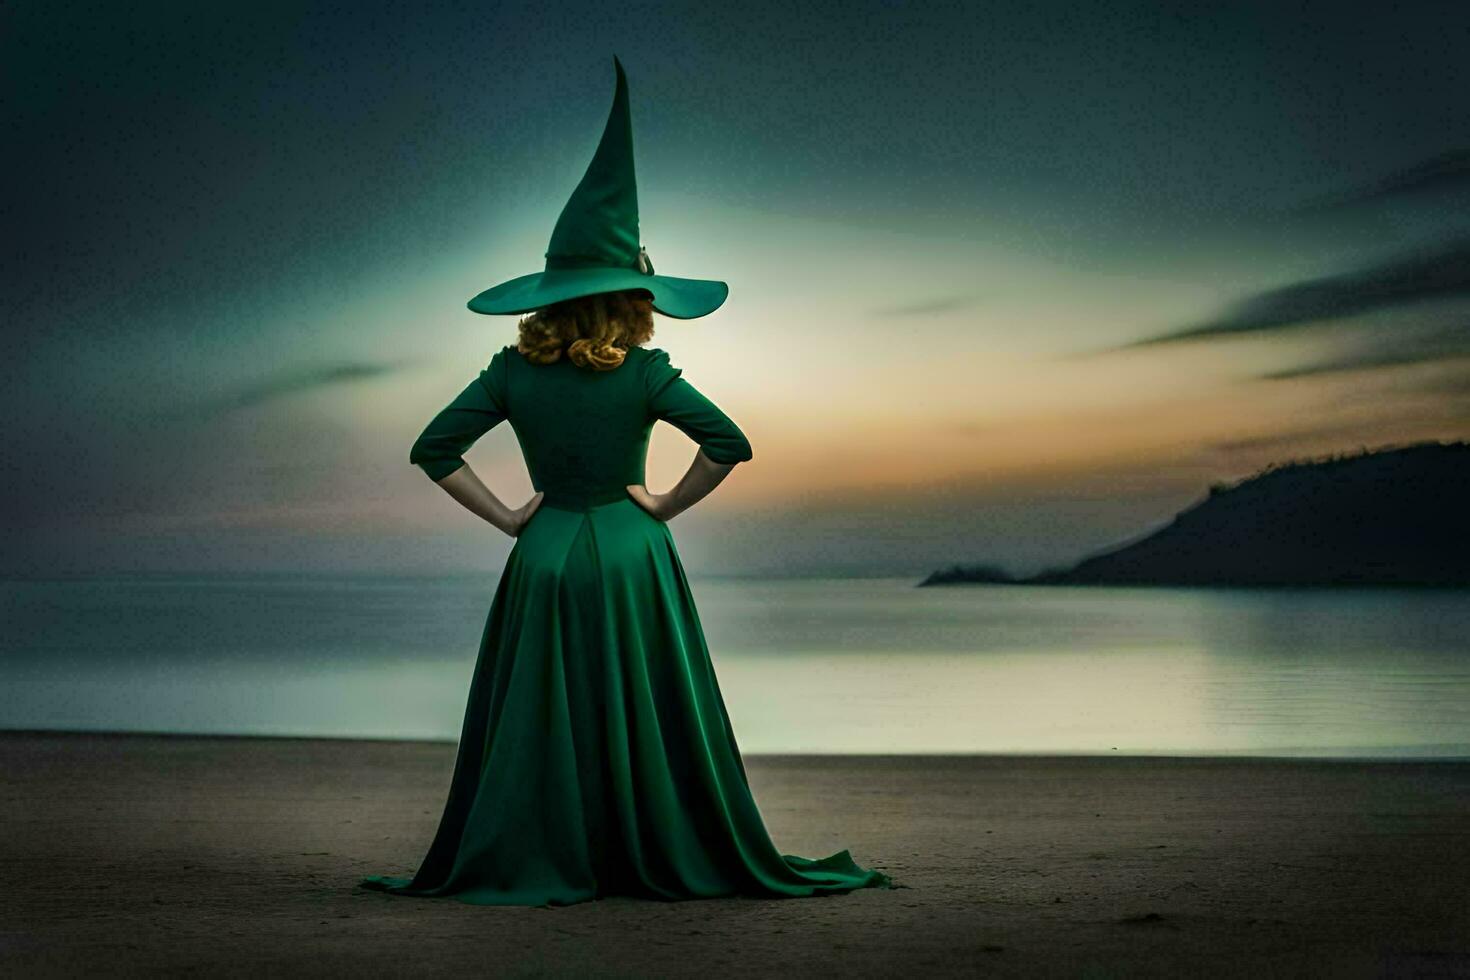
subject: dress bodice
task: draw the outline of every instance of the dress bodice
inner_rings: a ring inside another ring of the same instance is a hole
[[[644,483],[647,446],[654,422],[662,419],[684,431],[714,462],[731,463],[752,459],[751,445],[733,421],[681,376],[663,349],[632,347],[621,366],[607,372],[580,368],[565,357],[549,365],[532,364],[512,345],[506,345],[454,400],[432,419],[412,446],[409,459],[437,482],[464,465],[463,453],[483,434],[507,419],[515,432],[534,488],[545,493],[542,506],[578,508],[627,499],[626,485]]]

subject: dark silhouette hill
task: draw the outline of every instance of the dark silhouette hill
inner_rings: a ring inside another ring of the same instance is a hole
[[[1030,584],[1183,585],[1373,585],[1470,586],[1470,442],[1428,442],[1274,465],[1233,485],[1211,485],[1207,496],[1176,515],[1165,527],[1086,558],[1070,568],[1048,570],[1026,578],[1013,578],[991,566],[958,566],[931,574],[921,586],[962,582],[1006,582]]]

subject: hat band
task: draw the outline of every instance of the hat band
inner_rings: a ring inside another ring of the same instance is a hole
[[[647,275],[653,275],[653,267],[647,256],[646,251],[641,248],[637,257],[632,263],[620,263],[605,256],[595,256],[572,254],[545,254],[545,266],[546,270],[557,269],[603,268],[629,269]]]

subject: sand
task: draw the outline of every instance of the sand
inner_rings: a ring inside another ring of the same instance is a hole
[[[452,767],[454,746],[436,743],[0,733],[0,870],[0,976],[128,974],[725,976],[730,975],[1171,975],[1470,976],[1470,763],[1108,757],[747,757],[752,784],[776,843],[789,853],[820,855],[845,847],[907,887],[809,899],[729,899],[674,903],[611,899],[560,909],[475,907],[452,901],[395,897],[355,888],[360,874],[411,874],[434,830]]]

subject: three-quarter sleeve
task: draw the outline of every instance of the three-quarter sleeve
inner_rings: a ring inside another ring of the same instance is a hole
[[[436,483],[465,465],[463,455],[476,440],[506,418],[503,381],[504,353],[497,353],[486,368],[431,420],[413,444],[409,456],[410,463],[421,467]]]
[[[717,463],[731,464],[752,459],[752,448],[745,435],[729,417],[681,376],[682,371],[670,364],[669,355],[661,349],[651,349],[645,363],[645,381],[650,414],[654,417],[668,422],[681,430],[700,446],[708,458]]]

